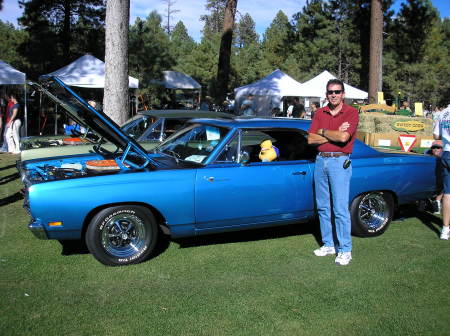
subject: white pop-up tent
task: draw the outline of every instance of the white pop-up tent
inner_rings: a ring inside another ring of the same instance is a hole
[[[267,116],[271,115],[272,108],[279,107],[283,96],[301,96],[301,90],[302,86],[301,83],[295,80],[291,77],[278,69],[267,76],[260,80],[245,86],[239,87],[234,90],[235,94],[235,110],[239,115],[239,108],[246,97],[250,94],[254,95],[256,114],[262,116]]]
[[[318,97],[324,100],[325,96],[326,86],[327,82],[331,79],[337,79],[331,73],[325,70],[317,76],[301,84],[301,97]],[[348,84],[344,83],[345,93],[345,98],[350,99],[367,99],[369,94]]]
[[[163,71],[163,79],[160,81],[153,81],[164,86],[165,88],[170,89],[192,90],[201,89],[201,85],[191,77],[183,73],[175,71]]]
[[[104,88],[105,82],[105,63],[92,55],[86,54],[68,65],[44,76],[53,76],[57,77],[67,85],[86,88]],[[129,77],[129,88],[137,89],[139,86],[139,80],[130,76]],[[55,134],[57,134],[57,119],[55,113]]]
[[[24,114],[25,136],[27,136],[27,120],[28,116],[27,112],[26,85],[26,77],[25,73],[19,71],[4,61],[0,60],[0,85],[23,85],[24,89]]]
[[[91,55],[88,54],[83,56],[66,66],[46,75],[49,76],[56,76],[68,86],[73,86],[89,88],[104,88],[105,80],[105,63],[102,61]],[[129,79],[129,88],[138,88],[139,84],[139,80],[130,76]]]

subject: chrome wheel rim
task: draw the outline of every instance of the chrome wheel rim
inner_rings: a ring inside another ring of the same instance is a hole
[[[105,224],[101,232],[101,239],[102,245],[106,252],[111,255],[118,258],[129,258],[134,256],[138,256],[146,249],[146,239],[147,231],[143,222],[142,219],[134,215],[126,213],[122,213],[111,217]]]
[[[361,222],[366,225],[370,233],[371,232],[378,231],[384,227],[387,223],[389,219],[390,212],[389,207],[385,199],[382,194],[374,194],[372,193],[365,196],[360,202],[358,211]]]

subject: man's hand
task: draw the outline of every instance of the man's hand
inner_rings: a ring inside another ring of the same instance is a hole
[[[350,126],[351,125],[347,122],[345,122],[341,124],[338,129],[341,132],[345,132]]]

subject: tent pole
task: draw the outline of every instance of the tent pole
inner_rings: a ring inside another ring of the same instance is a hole
[[[25,137],[29,136],[28,135],[28,120],[27,103],[27,92],[26,83],[25,81],[24,88],[24,114],[25,132]]]

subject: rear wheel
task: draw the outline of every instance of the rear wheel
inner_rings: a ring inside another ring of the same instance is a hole
[[[158,236],[158,228],[155,220],[150,210],[140,206],[128,206],[117,206],[108,208],[101,211],[93,218],[86,231],[86,244],[89,250],[96,259],[105,265],[116,266],[134,264],[144,261],[151,254],[155,247]]]
[[[394,202],[392,195],[389,193],[379,191],[381,192],[371,192],[360,195],[353,200],[350,209],[352,220],[352,233],[357,236],[364,237],[372,237],[380,235],[385,232],[393,218]]]

